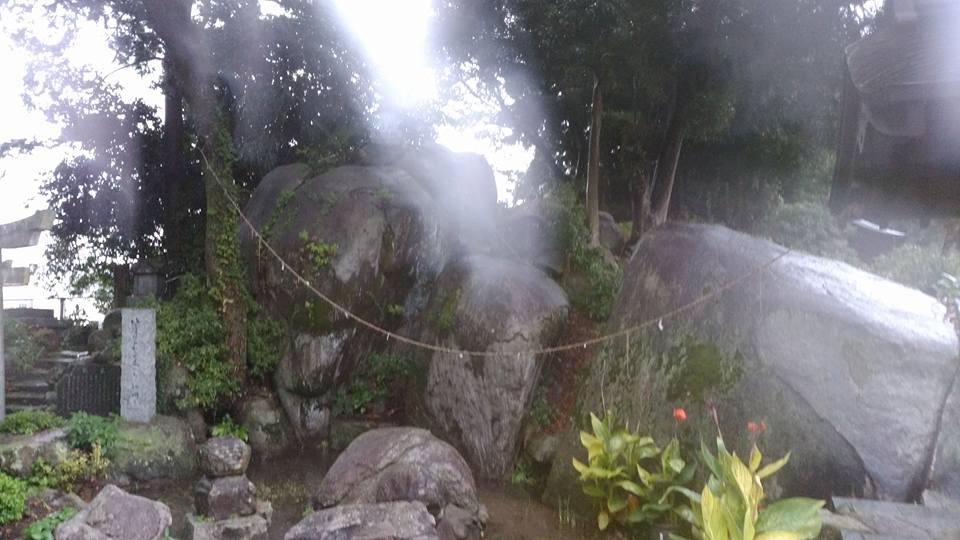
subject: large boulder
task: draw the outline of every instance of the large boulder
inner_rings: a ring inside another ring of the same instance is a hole
[[[350,539],[415,540],[439,540],[434,518],[420,502],[401,501],[376,504],[350,504],[322,510],[310,514],[286,533],[283,540],[346,540]]]
[[[74,517],[58,526],[55,532],[55,540],[158,540],[167,536],[168,529],[172,523],[171,511],[165,504],[127,493],[114,485],[106,485],[86,508],[77,513]]]
[[[252,291],[270,315],[284,321],[291,329],[292,345],[281,360],[276,373],[277,394],[299,437],[325,435],[329,427],[329,410],[337,386],[348,378],[357,360],[371,350],[371,334],[357,331],[353,322],[314,295],[312,286],[358,315],[374,320],[382,319],[386,307],[402,306],[410,313],[419,307],[407,299],[414,285],[429,282],[443,268],[448,258],[467,249],[468,237],[472,246],[490,240],[482,234],[464,234],[492,222],[496,206],[496,188],[490,168],[479,156],[457,154],[433,146],[372,161],[378,165],[339,167],[314,177],[307,166],[294,165],[277,168],[262,179],[245,210],[251,222],[277,252],[311,284],[297,280],[256,241],[246,226],[240,229],[242,253],[250,269]]]
[[[717,226],[672,224],[647,234],[640,243],[626,269],[623,288],[614,309],[611,330],[626,328],[651,320],[733,282],[717,298],[697,304],[678,317],[662,320],[663,335],[686,334],[713,344],[740,363],[741,376],[719,403],[720,418],[729,440],[739,439],[747,419],[765,419],[770,428],[762,441],[766,455],[776,456],[792,451],[791,463],[776,478],[788,492],[824,497],[839,493],[876,496],[901,500],[916,498],[924,486],[942,412],[957,371],[957,340],[950,325],[943,321],[944,308],[932,297],[836,261],[790,252],[767,268],[763,267],[785,252],[783,247]],[[582,389],[586,410],[601,410],[600,397],[604,394],[606,406],[623,412],[630,424],[648,425],[649,418],[639,418],[643,407],[642,379],[652,374],[641,365],[627,365],[622,356],[609,355],[607,370],[594,369]],[[569,467],[569,458],[560,455],[554,468]]]
[[[567,297],[561,288],[543,272],[531,266],[483,255],[466,257],[447,267],[436,283],[422,325],[421,340],[438,343],[454,350],[487,351],[491,356],[473,356],[456,352],[435,352],[426,360],[424,387],[417,397],[423,400],[429,423],[463,448],[467,457],[484,477],[503,478],[511,471],[520,428],[540,371],[540,358],[528,352],[552,341],[569,311]]]
[[[191,428],[183,419],[166,416],[157,416],[148,424],[122,422],[120,426],[118,438],[111,457],[110,474],[117,479],[125,477],[138,481],[148,481],[164,479],[185,479],[193,477],[197,473],[198,452]]]
[[[199,461],[202,472],[209,477],[221,477],[242,475],[246,472],[251,456],[251,447],[238,438],[234,437],[212,437],[199,447]]]
[[[481,511],[473,476],[468,465],[453,447],[435,437],[428,430],[405,427],[372,429],[357,437],[340,455],[327,473],[313,499],[314,508],[320,509],[346,504],[364,504],[394,501],[419,501],[437,513],[448,505],[456,505],[477,516]]]

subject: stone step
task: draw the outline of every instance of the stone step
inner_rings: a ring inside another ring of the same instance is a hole
[[[51,385],[46,379],[30,378],[26,378],[22,379],[8,379],[6,385],[8,392],[40,392],[45,393],[51,389]]]
[[[851,518],[858,523],[854,526],[846,526],[841,529],[843,539],[866,539],[879,540],[883,538],[894,538],[920,540],[960,539],[960,516],[953,512],[941,509],[910,504],[905,504],[880,501],[835,497],[833,501],[837,514]]]
[[[46,392],[9,392],[6,397],[8,403],[30,405],[44,405],[48,403],[47,394]]]

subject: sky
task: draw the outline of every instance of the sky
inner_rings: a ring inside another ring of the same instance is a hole
[[[389,93],[393,105],[403,107],[430,101],[438,95],[435,73],[429,63],[426,39],[432,19],[432,0],[333,0],[346,26],[353,32]],[[23,50],[17,48],[4,27],[0,24],[0,72],[0,103],[4,104],[5,119],[0,124],[0,142],[16,139],[55,139],[59,132],[58,126],[49,123],[40,112],[27,109],[21,98],[27,59]],[[46,205],[38,190],[45,172],[50,171],[71,151],[69,147],[37,149],[28,155],[11,156],[0,160],[0,224],[26,217]],[[438,142],[456,151],[482,153],[497,173],[498,193],[501,200],[509,200],[510,184],[504,171],[524,171],[532,158],[532,150],[518,146],[498,146],[485,135],[506,135],[504,128],[491,125],[451,126],[438,126]],[[92,23],[82,28],[67,56],[75,65],[86,65],[102,74],[111,73],[109,80],[120,84],[129,98],[139,97],[162,112],[163,100],[159,91],[152,87],[152,81],[142,79],[132,70],[117,69],[104,29]],[[59,302],[49,297],[65,296],[65,290],[47,290],[36,277],[30,287],[7,287],[4,292],[4,307],[30,307],[57,308]],[[37,247],[3,251],[3,260],[12,260],[15,266],[37,265],[41,272],[44,263],[43,252],[48,240],[45,236]],[[273,1],[261,0],[261,11],[266,16],[283,14],[283,9]],[[97,315],[89,301],[67,302],[68,315],[77,304],[93,318]],[[31,25],[42,30],[47,19],[38,13]],[[481,107],[483,103],[461,103],[460,108]]]

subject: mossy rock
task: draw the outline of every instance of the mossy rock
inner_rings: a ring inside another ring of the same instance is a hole
[[[40,458],[51,464],[57,464],[70,448],[66,441],[66,432],[63,428],[59,428],[26,435],[0,435],[0,471],[18,477],[25,478],[30,475],[35,460]]]
[[[188,424],[183,419],[166,416],[158,416],[150,424],[121,423],[117,442],[112,452],[110,472],[112,476],[125,475],[136,481],[150,481],[164,479],[186,479],[195,476],[197,472],[197,447]]]

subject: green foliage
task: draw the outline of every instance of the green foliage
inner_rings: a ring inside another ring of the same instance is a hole
[[[77,412],[72,415],[67,424],[67,441],[75,449],[91,452],[99,446],[103,453],[109,455],[117,441],[119,434],[119,417],[113,416],[108,418],[89,414],[82,412]]]
[[[460,300],[461,290],[457,289],[446,297],[433,317],[434,327],[441,333],[446,333],[452,330],[456,321],[456,313]]]
[[[160,371],[168,370],[177,365],[183,366],[188,374],[186,395],[178,399],[177,406],[181,408],[196,406],[208,411],[219,409],[239,391],[239,384],[229,363],[224,322],[208,288],[196,276],[188,275],[182,277],[176,296],[169,302],[161,303],[157,313],[157,340],[158,362]]]
[[[705,444],[701,444],[701,458],[710,473],[709,481],[700,494],[684,492],[694,504],[695,512],[684,517],[694,526],[698,536],[708,540],[769,540],[782,539],[805,540],[818,537],[822,526],[819,511],[825,501],[803,498],[786,499],[764,506],[765,495],[762,481],[779,471],[789,461],[789,454],[774,462],[761,467],[762,456],[755,443],[752,449],[748,465],[726,450],[723,440],[717,437],[717,455],[712,454]]]
[[[522,460],[518,460],[511,475],[511,485],[515,487],[525,489],[532,486],[537,483],[537,478],[530,465],[526,460],[520,459]]]
[[[12,364],[22,369],[33,365],[42,358],[46,351],[44,344],[40,341],[34,331],[28,326],[12,318],[4,318],[4,344],[6,357]]]
[[[211,428],[211,434],[215,437],[233,437],[246,442],[249,438],[247,430],[244,426],[236,424],[229,415],[226,415],[220,422]]]
[[[528,417],[538,426],[542,428],[549,426],[555,420],[556,412],[549,402],[546,388],[543,384],[539,384],[534,393],[533,399],[527,413]]]
[[[624,428],[617,428],[609,415],[603,421],[591,413],[592,433],[581,431],[580,439],[588,454],[588,464],[573,458],[573,465],[577,472],[584,493],[598,501],[600,506],[597,516],[597,525],[600,530],[606,530],[612,522],[630,530],[639,530],[653,526],[680,523],[681,519],[689,519],[694,511],[682,496],[686,492],[696,494],[688,489],[694,477],[696,464],[683,459],[677,439],[673,439],[664,449],[658,448],[651,437],[637,435]]]
[[[301,231],[299,238],[303,243],[303,256],[306,262],[310,264],[317,271],[327,268],[337,254],[338,248],[336,244],[327,243],[311,237],[306,231]]]
[[[289,220],[292,219],[293,213],[287,211],[290,203],[294,198],[294,192],[289,190],[283,190],[277,198],[274,208],[266,224],[262,227],[261,234],[265,241],[269,241],[278,226],[283,227],[289,224]]]
[[[572,190],[564,188],[557,191],[556,195],[559,206],[559,214],[556,222],[560,244],[568,255],[569,275],[564,277],[563,284],[574,307],[585,313],[592,319],[599,322],[606,320],[609,316],[621,284],[622,272],[618,266],[606,258],[601,249],[589,247],[589,231],[587,227],[585,210]]]
[[[871,264],[871,268],[875,273],[908,286],[919,289],[930,294],[934,293],[944,274],[960,275],[960,255],[955,251],[944,253],[940,247],[930,244],[924,245],[906,244],[876,258]]]
[[[667,399],[674,401],[683,401],[689,403],[702,403],[718,398],[731,389],[742,375],[742,359],[737,356],[726,355],[714,344],[701,342],[689,336],[682,339],[678,344],[671,347],[657,359],[662,367],[672,366],[671,376],[667,382]]]
[[[404,355],[387,353],[374,353],[361,360],[346,385],[338,388],[332,408],[333,415],[366,415],[374,404],[382,404],[391,397],[391,391],[410,374],[411,362],[410,358]]]
[[[27,527],[24,532],[24,538],[27,540],[54,540],[54,533],[57,527],[61,524],[72,518],[78,511],[70,506],[57,512],[50,514],[43,518],[34,522]]]
[[[76,490],[77,486],[96,481],[104,476],[111,462],[106,456],[99,443],[94,443],[90,451],[73,450],[62,456],[56,465],[51,465],[42,458],[35,460],[32,466],[28,483],[33,486],[56,489],[71,492]]]
[[[265,381],[269,380],[287,348],[288,334],[284,325],[274,320],[260,315],[258,312],[251,313],[248,319],[247,348],[247,363],[250,376]]]
[[[23,481],[9,476],[7,474],[0,472],[0,525],[20,520],[23,516],[25,503],[27,486]]]
[[[0,433],[21,434],[32,434],[38,432],[64,426],[65,420],[49,411],[45,410],[23,410],[8,415],[0,424]]]
[[[775,242],[792,249],[801,250],[815,255],[837,259],[855,263],[858,259],[857,255],[849,246],[836,219],[824,205],[816,203],[795,203],[781,205],[769,218],[760,232]]]

